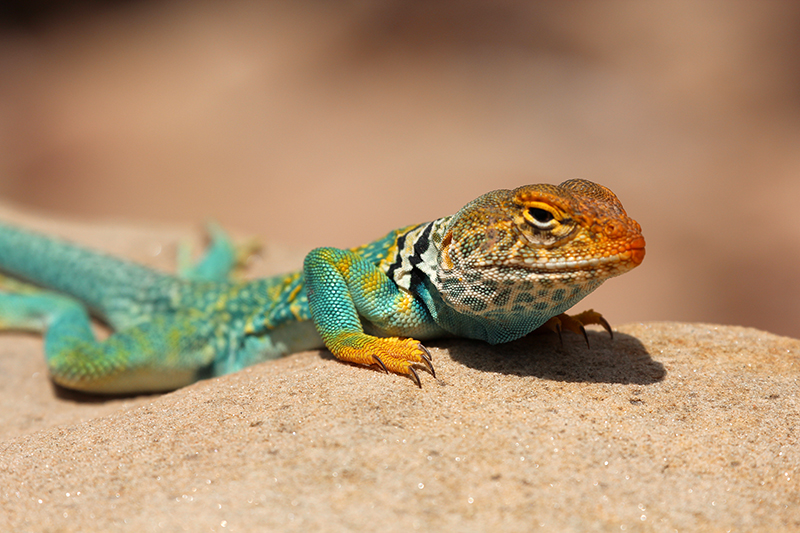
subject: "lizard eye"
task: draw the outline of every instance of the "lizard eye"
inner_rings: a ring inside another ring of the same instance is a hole
[[[542,208],[535,207],[531,207],[526,210],[524,216],[525,220],[531,225],[540,230],[551,230],[556,224],[555,217],[552,212]]]

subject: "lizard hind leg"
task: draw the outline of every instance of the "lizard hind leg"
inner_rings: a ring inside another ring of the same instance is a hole
[[[193,263],[191,257],[191,248],[187,242],[180,243],[178,250],[178,265],[179,277],[193,281],[227,281],[235,277],[239,272],[245,268],[250,257],[259,252],[261,247],[257,240],[251,239],[239,244],[235,243],[220,225],[210,221],[206,227],[211,242],[198,262]]]
[[[42,289],[34,285],[0,274],[0,330],[15,330],[22,331],[45,332],[48,321],[64,307],[70,299],[59,294]]]
[[[68,369],[61,363],[67,354],[78,349],[85,351],[99,345],[92,332],[88,312],[80,303],[67,297],[44,290],[40,290],[12,280],[11,284],[5,282],[11,278],[5,278],[2,284],[4,291],[0,293],[0,329],[44,333],[46,360],[55,380],[80,372],[86,365],[74,362],[72,369]],[[16,283],[15,289],[24,289],[17,292],[4,292]]]
[[[105,374],[97,368],[102,366],[104,356],[101,343],[97,341],[91,329],[90,319],[86,308],[76,301],[61,295],[42,290],[31,290],[23,293],[17,292],[13,293],[5,292],[0,293],[0,329],[37,332],[44,333],[46,362],[54,381],[70,388],[86,390],[88,388],[74,385],[81,381],[92,381],[86,379]]]
[[[98,341],[93,332],[87,308],[74,299],[44,290],[34,289],[28,293],[12,293],[0,291],[0,329],[30,331],[44,333],[46,363],[52,379],[58,384],[67,388],[94,393],[117,394],[171,390],[190,383],[196,379],[198,369],[211,363],[213,355],[209,349],[196,342],[197,336],[185,328],[181,329],[158,318],[147,324],[111,335],[106,341]]]
[[[8,293],[27,294],[44,292],[41,288],[32,284],[28,283],[6,275],[0,272],[0,293]],[[2,311],[0,308],[0,314]]]

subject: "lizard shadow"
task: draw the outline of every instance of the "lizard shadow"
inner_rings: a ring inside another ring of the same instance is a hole
[[[617,331],[612,340],[606,332],[587,331],[590,346],[579,336],[564,333],[563,347],[556,334],[536,332],[516,341],[495,346],[462,339],[448,339],[437,342],[438,347],[447,349],[452,359],[471,368],[482,371],[521,376],[534,376],[546,380],[570,382],[638,384],[643,385],[652,384],[663,380],[668,372],[660,362],[653,360],[641,342],[637,338]]]
[[[121,400],[145,397],[155,397],[162,396],[169,391],[158,392],[122,393],[105,394],[84,392],[66,388],[50,380],[50,383],[54,396],[61,400],[82,404],[100,404],[115,400]]]
[[[590,347],[578,336],[565,333],[561,345],[557,335],[547,332],[535,332],[519,340],[499,345],[494,345],[467,339],[440,339],[430,345],[447,350],[451,359],[466,366],[480,371],[522,376],[532,376],[553,381],[599,383],[614,383],[648,385],[665,379],[666,370],[661,363],[652,359],[642,343],[637,338],[616,331],[613,340],[604,332],[587,331]],[[51,381],[53,392],[59,399],[79,403],[104,403],[108,401],[146,396],[158,397],[165,393],[91,394],[64,388]],[[325,350],[321,350],[322,358],[334,360],[334,356]]]

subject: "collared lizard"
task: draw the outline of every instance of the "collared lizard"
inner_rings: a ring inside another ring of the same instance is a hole
[[[543,184],[490,192],[468,203],[454,215],[399,229],[372,243],[351,249],[317,248],[306,255],[302,271],[257,280],[235,281],[230,274],[236,262],[236,248],[220,228],[212,227],[210,248],[196,266],[183,268],[178,275],[164,273],[57,239],[0,223],[0,328],[43,331],[45,356],[52,379],[63,387],[97,393],[123,393],[171,390],[201,378],[233,372],[258,362],[325,345],[338,359],[408,376],[419,385],[418,368],[435,375],[429,352],[419,341],[450,335],[498,344],[518,339],[547,323],[563,321],[569,329],[597,322],[611,331],[600,315],[590,311],[571,318],[562,314],[608,279],[638,266],[646,255],[640,225],[628,216],[610,189],[579,178],[557,185]],[[109,324],[115,333],[99,342],[90,328],[90,313]]]

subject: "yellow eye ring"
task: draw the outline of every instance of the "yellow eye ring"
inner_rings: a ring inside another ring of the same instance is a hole
[[[523,212],[523,217],[528,224],[539,230],[544,231],[551,230],[559,224],[558,215],[549,205],[541,203],[537,203],[527,207]]]

